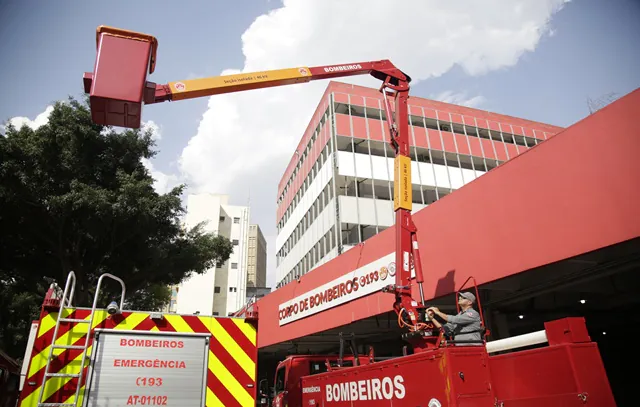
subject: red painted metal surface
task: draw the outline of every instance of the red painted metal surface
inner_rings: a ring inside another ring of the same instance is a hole
[[[549,345],[554,345],[566,343],[586,343],[591,341],[586,325],[585,319],[581,317],[572,317],[545,323],[545,329]]]
[[[612,407],[616,406],[601,358],[596,343],[564,344],[490,357],[490,363],[492,383],[497,398],[505,403],[505,406],[527,407],[544,405],[549,407],[578,406],[590,405],[602,407]]]
[[[640,109],[640,88],[525,153],[495,169],[415,214],[412,219],[417,225],[427,300],[450,293],[471,275],[481,284],[640,236],[640,222],[634,222],[640,203],[640,189],[631,187],[640,184],[640,162],[637,157],[640,146],[635,116]],[[280,327],[277,316],[279,305],[394,251],[394,230],[393,226],[302,277],[299,282],[294,282],[260,299],[259,348],[329,329],[392,310],[393,298],[385,293],[373,294]],[[414,285],[413,298],[419,298]]]
[[[135,37],[125,37],[107,32],[98,34],[98,40],[97,53],[93,75],[85,75],[85,86],[90,84],[89,92],[91,105],[92,119],[96,124],[109,124],[128,127],[140,127],[142,107],[147,71],[150,66],[151,54],[155,43],[146,36],[142,36],[141,39],[131,40]]]
[[[531,406],[535,405],[556,406],[584,405],[577,396],[578,390],[570,363],[566,346],[559,346],[554,348],[543,348],[538,350],[519,352],[518,354],[492,357],[490,363],[494,389],[499,399],[511,406]]]
[[[567,318],[545,323],[546,336],[561,338],[561,342],[533,350],[519,351],[489,357],[484,346],[454,346],[432,349],[411,355],[374,362],[374,354],[359,357],[361,365],[356,367],[330,368],[326,373],[310,372],[310,362],[324,361],[322,356],[291,356],[277,366],[284,382],[277,387],[273,407],[332,406],[338,407],[415,406],[444,407],[495,407],[581,406],[616,407],[597,346],[584,333],[587,327],[583,318]],[[335,356],[331,355],[325,359],[335,361]]]
[[[328,405],[339,407],[423,406],[463,407],[482,406],[493,406],[494,397],[490,383],[488,360],[484,347],[470,346],[466,347],[452,347],[426,351],[412,355],[359,367],[345,369],[336,373],[332,372],[302,378],[302,402],[300,406],[319,406]],[[291,407],[299,407],[291,403]]]
[[[587,331],[585,319],[580,317],[575,317],[546,322],[545,330],[549,346],[535,349],[494,356],[490,357],[490,365],[492,384],[497,398],[509,406],[524,407],[544,405],[550,407],[590,405],[608,407],[616,406],[603,363],[596,343],[592,342]]]

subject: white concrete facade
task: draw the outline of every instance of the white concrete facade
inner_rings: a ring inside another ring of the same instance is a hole
[[[188,195],[185,222],[185,226],[191,228],[202,222],[206,222],[205,231],[226,237],[234,243],[234,250],[228,261],[211,269],[200,275],[193,275],[179,285],[176,303],[176,312],[186,314],[192,314],[198,312],[202,315],[215,315],[226,316],[242,307],[246,298],[248,237],[250,213],[249,207],[228,205],[229,199],[228,195],[206,194]]]
[[[378,106],[369,104],[372,98],[367,98],[367,108],[351,103],[351,93],[341,93],[338,103],[336,97],[339,91],[328,94],[328,106],[324,112],[317,112],[311,123],[315,130],[305,148],[299,151],[303,162],[317,156],[314,163],[304,163],[311,167],[298,191],[291,191],[296,177],[300,178],[301,162],[294,171],[277,202],[285,214],[278,221],[276,276],[277,288],[290,282],[394,224],[393,200],[393,152],[387,141],[382,141],[380,135],[385,133],[384,109],[378,99]],[[513,126],[504,127],[498,123],[499,131],[492,125],[478,125],[482,111],[464,112],[475,120],[458,124],[450,112],[434,110],[429,114],[425,108],[413,107],[410,117],[413,209],[414,213],[472,181],[542,141],[540,134],[521,127],[521,131],[515,131]],[[435,111],[437,119],[429,116]],[[544,132],[544,139],[551,135]]]

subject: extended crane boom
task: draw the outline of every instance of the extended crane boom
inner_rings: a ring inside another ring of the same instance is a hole
[[[411,162],[409,146],[408,95],[411,78],[387,60],[315,67],[301,67],[179,81],[159,85],[145,80],[155,69],[158,40],[150,35],[100,25],[96,31],[97,54],[93,73],[84,73],[84,89],[90,96],[92,118],[97,124],[136,128],[140,127],[143,104],[182,100],[227,93],[308,82],[314,80],[369,74],[383,82],[381,86],[390,134],[390,142],[395,151],[394,182],[394,209],[396,216],[396,279],[395,284],[385,287],[383,291],[394,293],[396,298],[394,308],[400,318],[412,331],[408,338],[416,351],[436,346],[434,335],[428,333],[424,328],[435,329],[424,312],[425,304],[422,286],[423,280],[415,226],[411,217],[412,203]],[[415,269],[421,299],[420,306],[411,298],[411,269]],[[394,97],[395,113],[390,110],[389,96]]]

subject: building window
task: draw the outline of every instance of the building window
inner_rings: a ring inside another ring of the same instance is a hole
[[[225,221],[225,217],[224,216],[220,216],[219,219],[220,222],[224,222]]]
[[[236,263],[231,263],[231,268],[233,269],[237,269],[238,264]]]
[[[233,245],[239,245],[239,241],[238,239],[234,239],[233,241]]]
[[[220,313],[215,311],[213,312],[212,313],[213,316],[218,316],[219,314]]]
[[[240,223],[240,219],[239,217],[235,217],[234,216],[233,221],[235,224],[239,224]]]
[[[237,288],[235,287],[229,287],[229,292],[237,292]]]
[[[220,293],[220,288],[219,286],[215,286],[214,289],[214,293]]]

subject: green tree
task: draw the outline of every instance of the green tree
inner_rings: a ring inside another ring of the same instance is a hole
[[[4,305],[0,311],[0,348],[13,349],[9,330],[24,330],[19,321],[25,314],[30,316],[26,321],[37,317],[37,309],[50,282],[55,281],[62,286],[70,270],[77,274],[76,305],[90,307],[99,275],[107,271],[123,279],[127,287],[127,304],[129,309],[158,309],[169,300],[168,285],[179,283],[194,273],[200,274],[218,264],[227,261],[233,250],[233,244],[226,238],[206,233],[202,224],[190,229],[185,228],[180,220],[184,212],[180,198],[186,186],[181,185],[164,194],[158,194],[153,187],[154,180],[141,161],[155,156],[153,135],[151,131],[129,130],[122,132],[92,122],[87,103],[72,100],[56,103],[47,123],[35,130],[27,126],[18,129],[8,125],[4,136],[0,136],[0,285]],[[105,306],[104,301],[118,298],[120,289],[117,283],[107,280],[101,290],[104,294],[100,306]]]

